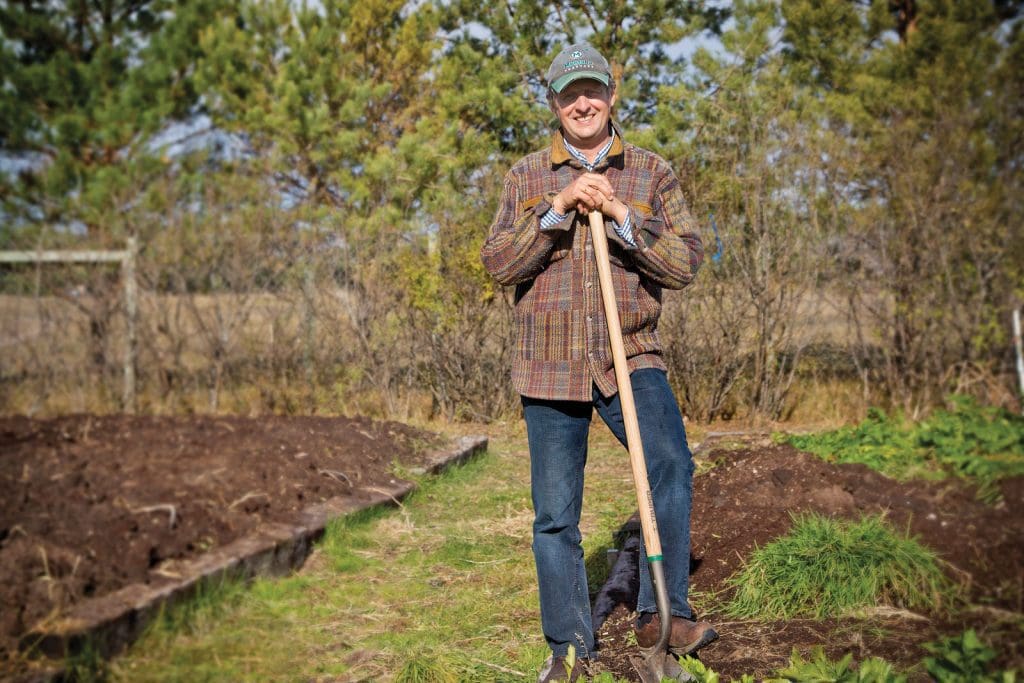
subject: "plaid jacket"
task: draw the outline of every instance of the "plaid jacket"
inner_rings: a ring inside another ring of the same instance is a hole
[[[542,399],[590,401],[594,383],[605,397],[616,393],[613,363],[587,217],[572,210],[564,221],[542,232],[539,219],[550,208],[553,196],[584,171],[580,163],[567,152],[560,130],[553,135],[551,147],[527,156],[515,164],[506,175],[500,204],[480,255],[486,268],[501,285],[515,285],[516,346],[512,367],[513,386],[522,395]],[[679,289],[691,283],[703,258],[703,247],[679,183],[665,159],[625,142],[616,128],[615,141],[606,159],[594,170],[607,176],[620,200],[629,206],[636,248],[623,241],[606,220],[613,282],[630,370],[665,367],[656,329],[661,310],[662,288]]]

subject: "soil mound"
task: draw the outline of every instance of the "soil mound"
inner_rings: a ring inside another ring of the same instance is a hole
[[[895,482],[862,465],[834,465],[787,445],[776,445],[766,440],[736,449],[709,448],[701,459],[716,465],[695,478],[692,520],[691,592],[695,603],[702,604],[721,635],[721,639],[701,652],[701,660],[728,680],[749,672],[760,679],[786,663],[794,647],[806,654],[812,646],[821,644],[834,660],[852,651],[856,661],[878,655],[901,667],[911,667],[927,655],[919,645],[973,627],[981,630],[984,639],[998,648],[1000,665],[1021,669],[1024,657],[1019,637],[1024,590],[1024,477],[1001,482],[1002,500],[993,506],[977,500],[974,489],[956,480]],[[851,519],[883,513],[891,524],[937,552],[952,577],[966,584],[970,607],[957,611],[955,618],[934,614],[917,615],[883,607],[866,616],[819,621],[737,622],[712,613],[730,598],[724,580],[741,569],[751,550],[789,532],[793,515],[806,512]],[[602,666],[619,676],[638,680],[625,655],[637,588],[616,588],[617,603],[599,629]]]

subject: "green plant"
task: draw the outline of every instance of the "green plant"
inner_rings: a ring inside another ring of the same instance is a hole
[[[855,669],[852,665],[852,655],[848,654],[836,662],[830,661],[825,655],[822,647],[818,646],[812,649],[810,658],[806,660],[794,649],[791,656],[789,666],[776,672],[777,678],[768,679],[768,683],[903,683],[907,680],[905,676],[895,673],[889,663],[879,658],[871,658],[864,661]]]
[[[958,636],[935,642],[925,644],[925,649],[933,655],[925,658],[925,666],[930,676],[938,683],[1012,683],[1016,680],[1016,671],[988,672],[988,666],[995,657],[995,652],[981,641],[973,629],[969,629]]]
[[[458,683],[460,677],[457,672],[458,667],[448,658],[432,653],[425,653],[410,658],[399,670],[395,677],[395,683]]]
[[[719,683],[720,679],[719,674],[708,667],[699,660],[689,656],[680,660],[681,668],[689,674],[696,683]]]
[[[867,418],[860,424],[818,434],[781,436],[780,439],[832,462],[865,464],[889,476],[904,479],[916,476],[939,477],[955,475],[977,483],[979,497],[988,501],[996,500],[999,494],[996,483],[1001,478],[1024,474],[1024,418],[999,408],[980,406],[970,397],[954,396],[948,399],[952,409],[935,411],[929,418],[918,423],[910,423],[898,416],[888,416],[880,409],[870,409]]]
[[[932,552],[912,539],[896,535],[880,517],[866,517],[857,522],[848,522],[811,514],[794,517],[794,527],[789,534],[754,552],[743,569],[727,581],[736,593],[726,608],[730,615],[743,618],[771,617],[776,619],[804,615],[820,618],[841,614],[855,608],[884,602],[908,608],[932,609],[951,604],[958,594],[958,587],[942,573]]]

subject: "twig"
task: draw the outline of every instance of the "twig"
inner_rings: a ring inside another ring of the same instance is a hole
[[[159,504],[149,506],[141,507],[130,510],[131,514],[149,513],[159,511],[163,511],[169,513],[169,528],[173,528],[177,518],[177,514],[176,507],[172,504]]]
[[[390,492],[381,488],[375,487],[364,487],[364,490],[374,492],[380,493],[386,496],[392,500],[400,509],[404,509],[403,503]]]
[[[527,677],[527,674],[508,668],[489,662],[473,657],[468,658],[474,662],[501,672],[514,675],[521,677]]]
[[[160,568],[152,569],[150,573],[172,579],[182,579],[182,574],[172,571],[172,570],[160,567]]]
[[[856,609],[848,611],[844,616],[881,617],[881,618],[892,617],[918,621],[930,621],[928,617],[903,609],[890,606],[880,605],[869,607]]]
[[[349,477],[342,472],[337,470],[319,469],[318,472],[321,475],[330,477],[351,487],[353,485]]]
[[[49,567],[47,554],[44,546],[40,545],[37,546],[42,559],[44,575],[47,578],[51,578],[51,575]]]
[[[254,498],[261,497],[270,498],[266,493],[259,491],[251,491],[248,492],[238,499],[229,504],[229,509],[232,509],[244,502],[248,500]]]

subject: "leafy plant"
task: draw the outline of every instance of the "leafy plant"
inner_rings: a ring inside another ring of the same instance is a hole
[[[999,408],[980,406],[970,397],[955,396],[950,398],[951,410],[938,410],[921,423],[909,423],[898,416],[888,416],[880,409],[871,409],[866,420],[857,425],[818,434],[785,436],[781,439],[801,449],[815,454],[831,462],[864,464],[889,476],[902,479],[918,476],[942,477],[955,474],[978,484],[980,498],[991,501],[999,497],[996,482],[1001,478],[1024,474],[1024,418]]]
[[[789,666],[777,671],[777,678],[768,679],[768,683],[903,683],[907,680],[905,676],[895,673],[889,663],[879,658],[871,658],[864,661],[856,669],[852,665],[852,655],[848,654],[835,663],[831,661],[825,656],[822,646],[817,646],[811,652],[810,658],[806,660],[794,649],[792,653]]]
[[[695,683],[719,683],[721,679],[719,674],[699,660],[691,656],[686,656],[679,661],[680,665],[683,670],[690,675]],[[751,674],[744,674],[738,679],[739,683],[754,683],[755,679]]]
[[[958,636],[936,642],[925,644],[924,648],[934,656],[925,657],[925,666],[930,676],[939,683],[1013,683],[1016,679],[1016,671],[988,672],[988,666],[995,657],[995,652],[981,641],[973,629],[969,629]]]
[[[780,618],[804,615],[820,618],[841,614],[855,608],[885,602],[908,608],[932,609],[953,603],[959,588],[943,574],[933,553],[913,540],[894,533],[880,517],[866,517],[857,522],[847,522],[811,514],[794,518],[794,527],[789,534],[755,551],[743,569],[727,581],[736,593],[726,609],[730,615],[743,618],[769,617]]]

